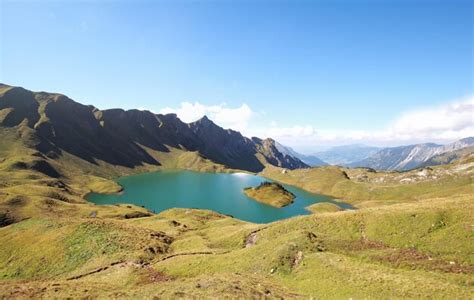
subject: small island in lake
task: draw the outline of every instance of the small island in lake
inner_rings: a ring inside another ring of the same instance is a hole
[[[260,202],[279,208],[286,206],[294,202],[295,195],[284,188],[281,184],[272,182],[262,182],[260,185],[254,188],[252,187],[248,187],[243,190],[246,196]]]

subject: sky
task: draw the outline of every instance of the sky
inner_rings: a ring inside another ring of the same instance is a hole
[[[304,153],[310,153],[335,145],[359,143],[381,146],[390,146],[424,142],[445,143],[474,134],[473,45],[473,2],[460,0],[438,1],[418,0],[250,1],[20,1],[0,0],[0,82],[37,91],[60,92],[79,102],[101,108],[145,109],[158,113],[176,113],[184,122],[192,122],[206,114],[219,125],[241,131],[246,136],[271,137]]]

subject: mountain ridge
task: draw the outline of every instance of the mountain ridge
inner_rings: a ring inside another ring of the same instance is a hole
[[[280,152],[286,155],[292,156],[298,158],[306,164],[312,167],[319,166],[324,166],[329,164],[327,163],[316,156],[314,155],[307,155],[297,152],[292,148],[288,146],[283,145],[277,142],[276,143],[275,145]]]
[[[198,153],[214,162],[224,165],[229,168],[257,172],[261,171],[266,163],[290,169],[308,167],[296,157],[286,156],[271,147],[271,143],[260,144],[236,131],[219,127],[206,116],[192,123],[184,123],[174,114],[164,115],[136,109],[126,110],[118,108],[101,110],[93,106],[81,104],[62,94],[42,92],[33,92],[20,87],[14,87],[3,84],[0,87],[0,126],[5,127],[27,127],[37,141],[35,148],[44,155],[57,158],[64,151],[96,165],[98,160],[115,165],[131,168],[144,164],[161,165],[160,160],[147,152],[146,148],[161,152],[170,152],[169,147]]]
[[[431,165],[429,160],[434,157],[469,147],[474,145],[474,137],[467,137],[451,143],[450,144],[442,145],[434,143],[425,143],[394,147],[384,148],[365,159],[348,164],[349,167],[365,167],[382,170],[393,170],[404,171],[418,167]]]
[[[340,165],[345,166],[353,162],[361,160],[366,158],[380,150],[382,148],[360,144],[353,144],[349,145],[336,146],[324,151],[317,152],[313,155],[320,159],[332,165]]]

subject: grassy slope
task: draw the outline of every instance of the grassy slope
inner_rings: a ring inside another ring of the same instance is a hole
[[[318,203],[315,203],[305,208],[308,210],[314,213],[318,213],[333,212],[342,211],[343,209],[336,204],[327,202],[322,202]]]
[[[346,169],[332,166],[307,169],[301,169],[283,172],[280,168],[269,166],[259,174],[287,184],[295,185],[311,192],[329,195],[360,207],[365,207],[408,202],[436,197],[448,197],[452,195],[471,195],[473,190],[472,179],[474,171],[474,165],[468,162],[466,169],[458,168],[454,165],[439,166],[433,167],[428,176],[424,177],[420,175],[421,170],[415,170],[408,172],[372,172],[366,169]]]
[[[121,188],[110,180],[119,175],[149,171],[157,168],[144,165],[134,170],[116,167],[98,161],[96,166],[66,154],[57,159],[41,158],[29,147],[34,143],[26,128],[1,130],[0,157],[0,219],[6,226],[0,228],[0,297],[128,297],[225,296],[260,297],[264,296],[338,298],[406,298],[471,298],[474,291],[473,268],[474,264],[473,227],[472,158],[465,159],[465,165],[438,166],[425,178],[416,171],[404,173],[373,173],[363,169],[345,170],[329,167],[292,171],[282,174],[280,169],[267,167],[263,175],[313,191],[333,195],[364,208],[357,211],[327,212],[294,218],[265,225],[247,223],[208,211],[184,209],[172,209],[150,217],[125,219],[129,216],[146,215],[146,209],[130,205],[98,206],[85,202],[81,196],[90,191],[116,192]],[[195,154],[172,148],[170,153],[151,153],[165,162],[161,168],[189,168],[197,170],[225,171],[224,167],[212,163]],[[65,175],[52,179],[35,169],[41,159]]]
[[[295,218],[266,225],[246,223],[208,211],[173,209],[153,217],[128,220],[77,218],[32,219],[1,228],[0,241],[2,245],[0,275],[4,280],[0,284],[3,295],[32,295],[49,297],[70,295],[77,296],[207,296],[211,295],[260,296],[308,296],[340,298],[357,297],[428,297],[443,298],[450,297],[469,298],[473,291],[472,267],[474,262],[472,245],[465,242],[473,239],[471,211],[474,207],[470,198],[456,197],[449,200],[436,199],[417,204],[400,204],[389,207],[337,213],[326,213]],[[245,248],[247,237],[256,231],[254,243]],[[73,277],[97,270],[101,271],[77,279]]]

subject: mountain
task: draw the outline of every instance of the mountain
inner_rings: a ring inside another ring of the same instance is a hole
[[[328,150],[320,152],[315,153],[314,155],[326,162],[332,165],[347,165],[353,162],[359,161],[364,159],[374,154],[382,148],[369,146],[358,144],[354,144],[352,145],[345,145],[341,146],[333,147]]]
[[[430,165],[430,159],[434,158],[433,163],[436,161],[435,157],[442,155],[449,157],[449,153],[474,145],[474,137],[470,137],[445,145],[441,145],[430,143],[412,145],[386,148],[379,151],[366,159],[352,163],[348,166],[355,167],[367,167],[382,170],[400,170],[400,171],[412,169],[417,167]]]
[[[423,163],[417,167],[433,166],[437,165],[448,164],[461,159],[469,155],[474,153],[474,146],[469,146],[467,147],[451,151],[436,155],[432,157]]]
[[[302,161],[295,157],[282,154],[271,142],[246,138],[236,131],[219,127],[206,117],[189,124],[182,122],[175,114],[161,115],[147,111],[115,109],[100,110],[92,106],[80,104],[61,94],[28,91],[22,88],[0,84],[0,131],[16,128],[20,137],[25,133],[24,138],[30,140],[32,148],[38,151],[38,155],[54,159],[67,154],[96,165],[103,163],[130,168],[146,165],[160,166],[163,162],[160,153],[168,153],[174,149],[196,152],[204,158],[227,167],[255,172],[261,171],[266,163],[290,169],[308,167]]]
[[[317,166],[321,166],[328,165],[328,164],[317,157],[313,155],[305,155],[297,152],[292,149],[291,147],[285,146],[277,142],[276,141],[275,145],[280,152],[289,156],[295,157],[299,159],[305,163],[306,164],[313,167]]]
[[[443,152],[456,151],[460,149],[461,149],[472,146],[474,145],[474,137],[467,137],[446,145],[444,146],[443,147]]]
[[[304,168],[310,167],[303,162],[298,158],[296,156],[290,155],[286,153],[281,152],[276,141],[272,139],[268,138],[263,140],[254,137],[252,140],[256,144],[259,151],[261,153],[266,157],[268,162],[272,165],[291,169]]]

